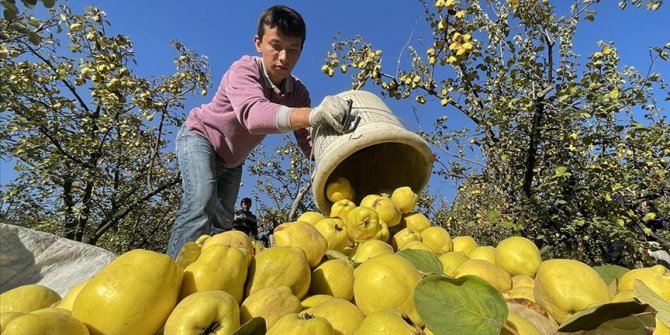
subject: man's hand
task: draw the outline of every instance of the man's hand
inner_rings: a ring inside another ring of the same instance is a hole
[[[309,123],[312,127],[316,127],[326,125],[331,127],[339,133],[343,133],[344,129],[344,123],[346,115],[349,109],[349,106],[346,100],[336,96],[326,96],[318,106],[312,109],[309,115]]]

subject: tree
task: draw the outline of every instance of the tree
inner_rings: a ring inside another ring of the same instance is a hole
[[[422,2],[431,36],[407,48],[412,62],[388,65],[382,62],[383,50],[377,50],[361,36],[349,38],[336,37],[332,49],[325,58],[324,72],[330,76],[351,69],[354,89],[374,84],[384,96],[401,100],[415,98],[418,104],[439,103],[445,110],[434,122],[435,128],[422,134],[433,147],[438,159],[436,175],[462,181],[458,193],[450,207],[436,209],[433,219],[454,233],[478,236],[479,242],[494,243],[511,234],[522,234],[531,238],[547,252],[547,257],[562,256],[598,263],[607,261],[614,241],[619,241],[633,256],[628,260],[617,260],[628,265],[644,260],[640,242],[653,238],[667,249],[670,245],[668,229],[651,230],[646,223],[654,216],[670,217],[670,128],[657,95],[669,92],[661,75],[652,71],[654,62],[668,59],[669,44],[651,49],[652,63],[646,74],[621,64],[615,44],[599,42],[599,50],[584,58],[573,51],[573,37],[581,21],[594,20],[599,1],[573,1],[563,17],[550,2],[532,0],[478,1],[437,0],[433,3]],[[450,113],[462,113],[475,125],[470,129],[452,129],[448,122]],[[635,211],[642,202],[654,205],[651,214],[641,215]],[[621,1],[619,7],[642,6],[642,0]],[[662,1],[646,1],[649,10],[658,10]],[[483,161],[471,161],[467,152],[481,153]],[[450,154],[458,158],[448,162]],[[569,7],[561,2],[557,7]]]
[[[76,14],[64,4],[49,9],[45,18],[37,18],[31,1],[23,1],[29,7],[21,13],[13,1],[5,1],[5,19],[0,22],[0,119],[0,156],[16,160],[17,178],[3,190],[1,221],[52,232],[74,240],[97,244],[118,252],[140,247],[158,250],[164,249],[175,210],[179,207],[180,179],[173,154],[165,151],[171,132],[184,121],[181,111],[186,95],[205,91],[210,81],[209,68],[206,60],[177,41],[172,42],[177,52],[175,74],[147,80],[134,74],[135,63],[132,40],[128,36],[108,34],[105,12],[90,6],[81,14]],[[45,7],[53,7],[53,1],[44,1]]]

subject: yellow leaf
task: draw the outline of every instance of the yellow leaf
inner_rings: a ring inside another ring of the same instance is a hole
[[[643,221],[647,221],[654,220],[656,218],[656,214],[652,212],[651,212],[649,213],[648,213],[643,217]]]
[[[617,99],[619,96],[619,92],[617,88],[614,89],[608,93],[608,97],[612,99]]]

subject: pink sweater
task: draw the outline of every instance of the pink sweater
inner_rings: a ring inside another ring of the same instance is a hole
[[[192,109],[186,121],[187,129],[201,134],[209,140],[226,167],[231,168],[241,165],[249,153],[269,134],[282,132],[277,128],[277,112],[283,106],[295,108],[300,107],[310,107],[311,103],[308,90],[300,80],[293,76],[287,77],[281,90],[272,84],[263,71],[261,58],[253,56],[244,56],[234,63],[224,75],[216,93],[211,102]],[[308,129],[301,129],[294,132],[297,142],[305,154],[309,156],[311,149],[311,137]]]

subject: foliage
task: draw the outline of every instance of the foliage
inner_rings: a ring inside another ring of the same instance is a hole
[[[431,37],[407,48],[412,62],[389,66],[383,63],[383,53],[362,37],[344,38],[336,37],[322,69],[329,76],[350,71],[354,89],[374,84],[386,96],[400,100],[414,98],[418,104],[439,104],[444,110],[434,121],[434,130],[421,133],[437,154],[436,176],[462,181],[452,205],[433,210],[433,219],[457,235],[474,235],[483,243],[493,243],[511,234],[524,234],[549,252],[545,257],[568,257],[595,263],[606,262],[614,240],[629,252],[632,258],[620,261],[630,266],[644,259],[641,242],[653,237],[668,249],[670,236],[667,229],[654,230],[644,224],[653,216],[670,218],[670,127],[657,96],[668,93],[666,84],[659,73],[652,72],[654,62],[667,59],[668,46],[651,48],[652,60],[648,72],[643,73],[621,63],[615,44],[598,42],[597,51],[584,58],[573,50],[573,37],[581,21],[594,20],[599,1],[574,1],[569,4],[530,0],[486,1],[437,0],[433,3],[422,2]],[[476,125],[471,129],[452,129],[448,121],[451,113],[462,113]],[[643,1],[621,1],[620,6],[642,6]],[[663,2],[647,1],[647,9],[657,10]],[[636,211],[644,203],[649,205],[651,216]],[[484,161],[471,161],[469,152],[481,153]],[[442,165],[448,156],[457,156],[457,160]]]
[[[44,18],[38,18],[37,10],[30,10],[36,1],[24,1],[29,8],[21,13],[12,1],[3,1],[5,18],[0,25],[0,150],[3,159],[14,158],[17,178],[3,190],[1,221],[49,231],[72,239],[100,245],[117,252],[139,247],[158,250],[164,248],[175,211],[179,204],[180,182],[174,154],[165,150],[170,134],[184,120],[181,111],[186,95],[205,90],[210,81],[209,68],[206,60],[176,41],[172,42],[178,54],[175,59],[176,71],[173,75],[147,79],[136,76],[132,41],[128,36],[108,34],[104,10],[89,6],[82,14],[76,14],[64,4],[49,9]],[[52,7],[52,2],[44,1],[45,7]]]
[[[312,170],[312,162],[306,158],[300,147],[291,139],[292,135],[286,135],[282,145],[275,148],[273,152],[267,152],[265,147],[261,145],[254,150],[247,161],[251,165],[247,168],[251,175],[256,177],[256,187],[254,191],[255,198],[261,198],[267,201],[258,206],[258,221],[271,229],[275,225],[294,220],[303,212],[317,210],[312,195],[309,191],[311,185],[310,178]],[[293,205],[297,206],[292,215],[291,209]]]

